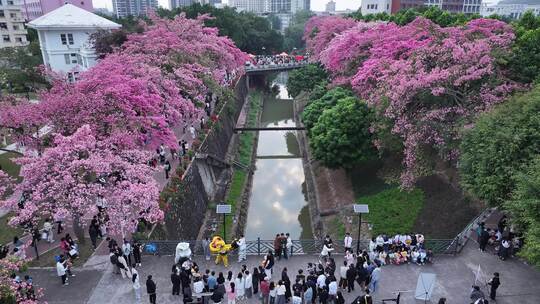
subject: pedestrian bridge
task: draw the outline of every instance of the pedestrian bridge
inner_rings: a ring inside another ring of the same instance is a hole
[[[249,65],[245,66],[245,70],[246,74],[259,74],[269,72],[274,72],[285,71],[300,68],[305,66],[309,63],[305,60],[303,61],[287,63],[275,64],[275,63],[263,65]]]

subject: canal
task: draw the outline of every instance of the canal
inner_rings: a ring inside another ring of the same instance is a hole
[[[312,238],[310,216],[304,189],[304,182],[305,178],[296,131],[261,131],[259,135],[254,174],[245,233],[247,240],[253,240],[259,237],[263,240],[272,240],[277,233],[290,233],[292,239],[299,239]],[[260,125],[262,127],[275,127],[296,126],[293,113],[293,101],[288,95],[286,87],[287,73],[283,71],[271,84],[279,86],[279,95],[265,94]]]

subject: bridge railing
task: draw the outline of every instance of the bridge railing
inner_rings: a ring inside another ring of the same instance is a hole
[[[144,254],[164,256],[175,254],[176,247],[179,242],[185,242],[189,243],[193,255],[203,255],[202,241],[197,241],[191,240],[187,241],[161,240],[151,240],[145,241],[144,248]],[[302,240],[292,240],[293,245],[288,254],[292,256],[295,255],[317,255],[321,252],[323,244],[323,240],[307,239]],[[455,247],[455,239],[430,239],[425,241],[425,248],[432,250],[434,254],[454,254],[457,247]],[[265,255],[270,250],[274,251],[274,240],[251,240],[246,242],[248,255]],[[340,254],[344,254],[343,240],[333,242],[334,252]],[[360,250],[367,249],[369,245],[369,241],[361,241],[360,246]],[[352,249],[356,251],[357,241],[353,240]],[[237,251],[231,251],[232,255],[237,254]]]
[[[298,62],[285,63],[273,64],[263,64],[249,65],[245,66],[245,71],[248,72],[252,71],[271,70],[288,69],[305,66],[309,62],[305,61],[302,61]]]

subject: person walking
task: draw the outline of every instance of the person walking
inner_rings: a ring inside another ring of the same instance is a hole
[[[165,177],[167,179],[169,179],[169,174],[172,168],[171,169],[171,165],[169,161],[170,160],[166,160],[164,165]]]
[[[174,267],[170,277],[171,278],[172,288],[172,295],[180,295],[180,289],[181,283],[180,276]]]
[[[48,218],[47,218],[43,226],[43,230],[46,234],[47,237],[46,238],[47,242],[52,243],[54,242],[53,233],[53,225],[50,219]]]
[[[143,246],[139,241],[135,241],[134,245],[133,246],[133,255],[135,263],[138,267],[142,266],[141,261],[142,246]]]
[[[56,266],[57,274],[61,279],[62,284],[65,286],[69,285],[69,283],[67,281],[67,268],[66,263],[67,265],[67,260],[61,258],[57,260]]]
[[[247,269],[244,273],[245,277],[244,280],[245,294],[247,299],[251,299],[253,292],[254,287],[253,284],[253,276]]]
[[[234,282],[234,283],[236,287],[236,300],[241,301],[243,301],[245,298],[245,280],[242,274],[243,273],[238,273],[237,277]]]
[[[340,276],[339,287],[344,290],[347,288],[347,272],[349,269],[348,265],[346,260],[345,260],[340,268]]]
[[[247,248],[246,240],[243,234],[237,242],[238,248],[238,261],[239,263],[246,260]]]
[[[152,275],[148,275],[146,283],[147,293],[149,296],[149,302],[152,304],[156,304],[156,292],[157,288],[156,284],[152,279]]]
[[[141,287],[139,279],[138,273],[133,273],[132,278],[132,284],[134,291],[135,295],[136,303],[140,303],[141,301]]]
[[[356,270],[353,264],[351,264],[346,272],[347,287],[347,291],[350,293],[352,291],[354,291],[354,285],[357,274]]]
[[[284,267],[282,271],[281,280],[286,289],[285,296],[286,301],[288,302],[292,295],[291,287],[291,283],[288,273],[287,267]]]
[[[264,274],[262,277],[258,267],[254,267],[253,270],[252,278],[252,282],[253,294],[257,294],[259,290],[259,286],[261,281],[261,278],[264,279]]]
[[[499,273],[497,272],[495,272],[493,277],[488,283],[489,286],[490,284],[490,298],[493,300],[497,299],[496,298],[496,292],[501,283],[500,282]]]
[[[189,132],[191,136],[192,139],[194,140],[196,137],[196,130],[192,124],[189,128]]]
[[[260,294],[261,304],[268,304],[269,299],[270,287],[269,279],[270,278],[266,277],[260,283],[260,290],[261,296]]]
[[[276,297],[275,304],[284,304],[287,302],[286,297],[286,288],[283,281],[279,279],[278,284],[278,285],[276,289]]]
[[[480,251],[485,252],[485,249],[488,243],[490,237],[489,233],[486,229],[482,229],[480,233],[479,242],[479,247]]]
[[[289,233],[287,233],[285,234],[286,240],[286,249],[287,255],[292,253],[292,249],[293,245],[292,240]],[[287,259],[287,256],[286,257]]]
[[[211,255],[209,245],[210,245],[210,241],[208,237],[204,237],[206,238],[202,241],[202,245],[204,254],[206,261],[209,261],[211,259]]]
[[[270,280],[272,276],[272,269],[275,263],[273,254],[272,250],[269,250],[267,255],[266,255],[264,263],[264,269],[266,277],[268,277]]]
[[[236,302],[236,295],[235,284],[234,282],[230,282],[229,286],[227,289],[227,303],[230,304],[235,304]]]
[[[122,278],[131,278],[131,272],[129,268],[126,260],[124,256],[120,254],[117,257],[118,262],[117,263],[119,269],[122,276]]]
[[[377,286],[380,279],[381,273],[380,265],[375,263],[376,267],[373,270],[370,277],[370,289],[372,294],[376,292]]]
[[[485,297],[484,293],[481,291],[479,286],[474,285],[473,287],[472,285],[472,289],[470,294],[470,298],[473,303],[480,299],[484,299]]]
[[[132,251],[132,247],[128,240],[124,239],[123,241],[122,250],[123,255],[128,265],[132,265],[131,256]]]
[[[93,248],[93,250],[96,250],[97,246],[97,240],[99,233],[99,232],[98,228],[94,225],[91,224],[89,227],[89,234]]]
[[[282,251],[281,244],[280,234],[276,234],[276,236],[273,243],[274,247],[275,254],[278,260],[281,260],[281,255]]]
[[[285,259],[288,259],[287,244],[287,238],[284,233],[281,233],[279,238],[280,242],[280,247],[282,251],[282,254]]]
[[[352,242],[353,240],[349,232],[346,232],[344,239],[344,251],[346,252],[348,251],[352,253]]]

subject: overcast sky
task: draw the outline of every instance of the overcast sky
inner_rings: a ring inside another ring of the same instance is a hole
[[[340,10],[350,9],[355,10],[359,8],[362,0],[334,0],[336,3],[336,9]],[[311,9],[315,11],[325,11],[325,4],[330,0],[311,0]],[[105,7],[112,11],[112,0],[93,0],[93,4],[95,8]],[[168,0],[158,0],[160,6],[168,8]],[[484,0],[483,3],[495,3],[500,0]],[[226,2],[226,0],[221,1]]]

